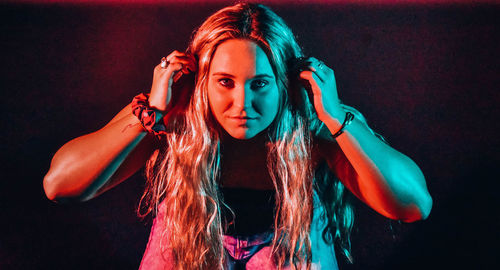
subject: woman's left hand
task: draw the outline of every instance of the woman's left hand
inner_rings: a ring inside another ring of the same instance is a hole
[[[364,202],[378,212],[387,217],[408,222],[424,219],[428,216],[432,206],[432,199],[428,192],[423,174],[420,169],[411,159],[392,148],[374,135],[367,125],[355,120],[344,134],[349,134],[335,138],[335,143],[331,144],[332,140],[321,140],[320,151],[336,175],[348,189]],[[338,98],[334,72],[322,62],[314,58],[307,58],[304,62],[300,63],[299,76],[306,88],[312,92],[314,105],[318,117],[327,127],[331,134],[335,134],[339,129],[346,115]]]
[[[323,122],[333,119],[335,119],[341,123],[344,119],[345,113],[341,107],[337,91],[336,82],[333,70],[327,66],[321,61],[313,57],[305,58],[303,67],[306,69],[300,72],[299,75],[305,85],[312,93],[314,106],[319,119]]]

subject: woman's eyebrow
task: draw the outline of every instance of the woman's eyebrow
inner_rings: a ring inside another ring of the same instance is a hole
[[[215,72],[217,73],[213,73],[212,76],[222,76],[226,77],[235,78],[235,76],[231,74],[224,72]],[[275,77],[268,74],[258,74],[253,77],[254,78],[260,78],[264,77],[272,79]]]
[[[268,74],[258,74],[253,77],[255,78],[260,78],[264,77],[272,79],[275,77]]]
[[[235,76],[231,74],[223,72],[215,72],[217,73],[213,73],[212,76],[221,76],[234,78]]]

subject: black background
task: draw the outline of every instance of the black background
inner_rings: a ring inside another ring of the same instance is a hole
[[[498,169],[499,39],[499,4],[361,4],[357,5],[325,4],[275,4],[269,5],[288,22],[307,54],[321,59],[334,69],[341,99],[361,111],[375,130],[385,136],[392,146],[413,158],[424,172],[435,205],[427,221],[408,224],[389,221],[361,204],[357,204],[356,227],[352,240],[355,265],[347,265],[337,253],[341,269],[491,269],[498,259]],[[150,88],[153,68],[163,56],[175,49],[184,50],[194,29],[208,16],[227,4],[166,4],[162,5],[128,4],[12,4],[0,4],[1,54],[1,178],[0,269],[136,269],[146,246],[151,219],[140,220],[134,213],[145,182],[140,172],[114,189],[87,203],[62,205],[49,202],[43,193],[42,180],[50,165],[51,157],[60,146],[72,138],[99,129],[137,94]]]

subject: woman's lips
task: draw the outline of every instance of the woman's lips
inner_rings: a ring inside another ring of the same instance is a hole
[[[231,116],[228,118],[234,119],[238,119],[238,120],[242,119],[243,120],[247,120],[256,119],[255,117],[241,116]]]
[[[249,121],[257,119],[256,117],[242,116],[231,116],[227,117],[232,121],[239,125],[244,125]]]

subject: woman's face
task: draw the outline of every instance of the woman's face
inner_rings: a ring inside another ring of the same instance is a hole
[[[211,110],[218,123],[233,137],[237,139],[250,139],[268,127],[276,117],[279,105],[279,94],[275,76],[267,55],[257,44],[249,40],[237,39],[231,39],[220,44],[216,50],[212,59],[209,71],[208,90],[208,97]]]

